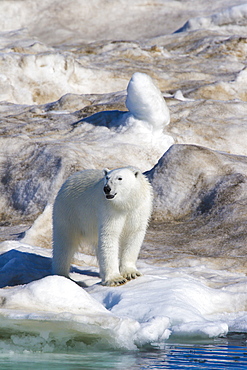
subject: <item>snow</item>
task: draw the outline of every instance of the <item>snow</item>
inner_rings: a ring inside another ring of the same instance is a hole
[[[15,286],[0,290],[1,307],[0,312],[0,327],[3,329],[10,325],[12,332],[12,345],[16,345],[18,337],[18,343],[23,346],[25,341],[21,334],[24,330],[27,336],[34,336],[33,343],[28,343],[34,351],[39,337],[48,347],[56,340],[59,345],[62,335],[66,342],[79,338],[83,342],[87,342],[91,336],[94,342],[103,343],[107,347],[122,349],[135,349],[150,344],[156,346],[162,346],[168,339],[177,338],[208,338],[225,335],[230,331],[246,331],[246,322],[242,319],[247,303],[247,295],[243,287],[247,282],[245,277],[242,282],[219,288],[208,287],[201,279],[195,279],[181,270],[183,269],[151,266],[140,260],[143,276],[124,285],[116,288],[100,286],[98,276],[91,277],[91,285],[84,289],[71,280],[57,276],[47,276],[27,284]],[[18,243],[22,250],[19,254],[19,265],[21,260],[25,261],[25,254],[29,252],[29,259],[26,265],[22,265],[23,275],[30,276],[30,266],[46,271],[50,257],[41,257],[35,247],[26,246]],[[15,274],[11,267],[12,262],[16,261],[17,251],[9,255],[9,259],[1,269],[1,273]],[[89,265],[81,273],[80,278],[87,280],[88,275],[95,271],[95,267]],[[75,278],[79,276],[78,270],[70,275]],[[2,262],[5,255],[1,255]],[[11,248],[11,242],[8,247]]]
[[[153,130],[157,131],[161,134],[164,126],[168,125],[170,121],[170,115],[169,110],[161,93],[156,87],[149,76],[145,74],[136,72],[132,76],[127,88],[126,106],[132,114],[135,119],[142,121],[146,121],[153,126]]]
[[[164,127],[170,123],[170,113],[165,101],[159,89],[154,84],[150,76],[144,73],[135,72],[128,83],[126,100],[125,104],[129,112],[123,111],[106,111],[97,113],[76,123],[85,122],[102,126],[106,125],[111,128],[115,128],[117,132],[125,135],[119,137],[123,140],[126,134],[129,134],[128,139],[125,139],[129,143],[138,136],[139,145],[142,140],[148,142],[152,142],[156,149],[160,146],[160,152],[163,153],[174,143],[173,137],[163,134]]]
[[[134,350],[148,346],[161,348],[168,342],[208,340],[234,332],[247,333],[246,224],[247,145],[246,120],[247,113],[246,10],[245,0],[190,1],[140,0],[114,2],[94,0],[71,0],[41,1],[35,0],[27,3],[22,1],[0,1],[0,20],[2,27],[0,35],[0,119],[0,238],[0,317],[0,353],[51,352],[100,348]],[[101,287],[96,259],[92,251],[84,249],[76,255],[70,277],[78,282],[51,275],[51,217],[53,200],[62,183],[73,172],[89,168],[114,168],[126,165],[138,166],[147,175],[154,189],[154,210],[138,263],[143,276],[120,287]]]

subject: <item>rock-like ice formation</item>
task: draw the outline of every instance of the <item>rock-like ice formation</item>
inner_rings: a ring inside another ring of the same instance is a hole
[[[246,233],[247,183],[247,157],[243,156],[230,155],[226,153],[214,151],[207,148],[193,145],[173,145],[164,155],[153,169],[147,173],[154,190],[154,208],[153,217],[155,221],[148,237],[147,254],[152,251],[152,255],[158,260],[170,260],[172,255],[173,263],[175,259],[179,265],[188,265],[188,256],[194,255],[196,260],[201,257],[202,264],[211,259],[211,263],[221,268],[245,273],[246,267],[246,249],[247,237]],[[166,247],[159,250],[154,247],[158,240],[163,242]],[[182,255],[187,256],[181,259]]]
[[[224,221],[228,216],[231,220],[234,211],[240,217],[245,215],[244,209],[247,205],[246,195],[247,191],[247,157],[231,155],[224,153],[211,150],[207,148],[194,145],[173,145],[162,157],[154,168],[150,171],[147,174],[153,186],[155,203],[154,210],[155,217],[160,217],[164,220],[177,220],[187,218],[192,218],[202,215],[210,215],[211,219],[217,214],[219,218],[223,216],[218,213],[224,213]]]

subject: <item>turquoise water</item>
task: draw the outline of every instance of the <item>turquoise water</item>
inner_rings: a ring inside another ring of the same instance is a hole
[[[10,350],[5,352],[2,350],[0,356],[0,370],[15,369],[21,370],[34,369],[39,370],[43,369],[64,370],[96,370],[100,369],[133,370],[141,369],[145,370],[154,369],[231,369],[247,369],[247,338],[246,334],[233,334],[225,338],[219,338],[207,343],[166,343],[162,349],[158,348],[145,348],[135,351],[94,350],[91,348],[86,348],[79,352],[68,351],[67,353],[60,351],[51,353],[33,352],[25,350],[20,354]]]

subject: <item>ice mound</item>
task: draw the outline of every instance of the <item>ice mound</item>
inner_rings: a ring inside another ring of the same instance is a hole
[[[162,132],[164,126],[168,125],[170,121],[170,115],[169,110],[163,97],[160,91],[154,84],[151,79],[147,74],[136,72],[131,78],[128,85],[127,90],[126,106],[131,114],[135,119],[147,122],[153,127],[153,131],[157,131]]]
[[[13,290],[12,294],[3,295],[4,299],[4,307],[6,308],[26,310],[32,312],[33,310],[38,311],[49,311],[53,310],[57,312],[67,312],[79,314],[91,313],[91,315],[98,314],[107,314],[108,312],[105,308],[94,299],[86,293],[86,291],[68,279],[60,276],[48,276],[40,280],[29,283]]]
[[[216,13],[210,16],[193,18],[186,22],[184,26],[180,28],[177,32],[183,32],[196,30],[201,29],[216,29],[220,28],[227,29],[234,29],[234,26],[236,26],[236,30],[241,26],[242,32],[247,33],[247,4],[242,4],[227,8]]]
[[[168,125],[170,121],[170,113],[165,101],[159,89],[154,84],[150,76],[144,73],[136,72],[131,78],[128,85],[127,90],[126,106],[129,111],[127,112],[115,111],[100,112],[79,121],[74,124],[76,126],[80,123],[84,123],[84,122],[100,126],[106,126],[124,134],[135,134],[144,139],[146,138],[147,141],[152,140],[152,135],[161,136],[160,143],[163,139],[164,151],[174,142],[171,136],[165,135],[163,133],[164,127]]]
[[[73,124],[74,129],[83,125],[89,124],[98,127],[109,127],[112,140],[114,138],[115,142],[121,145],[122,142],[128,142],[131,146],[136,145],[137,141],[142,145],[149,149],[149,155],[162,155],[174,142],[172,135],[166,135],[165,130],[170,121],[170,113],[165,101],[159,89],[154,84],[151,78],[145,73],[135,72],[131,78],[128,85],[127,90],[126,106],[130,111],[104,111],[96,113],[88,117],[78,121]],[[107,140],[106,131],[104,139]]]

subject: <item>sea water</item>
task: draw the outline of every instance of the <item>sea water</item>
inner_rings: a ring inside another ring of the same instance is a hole
[[[1,351],[0,356],[0,361],[1,369],[18,369],[22,370],[35,368],[38,370],[43,369],[66,370],[80,369],[91,370],[106,369],[127,370],[143,369],[147,370],[152,369],[226,369],[246,369],[247,363],[246,336],[239,334],[233,334],[227,338],[215,340],[208,343],[167,343],[163,349],[148,348],[137,351],[120,351],[93,349],[86,348],[81,351],[61,349],[53,353],[33,352],[27,350],[22,353],[17,353],[10,350]]]

